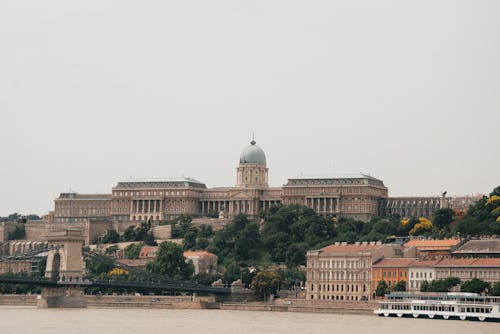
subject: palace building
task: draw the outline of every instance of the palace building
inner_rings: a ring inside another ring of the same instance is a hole
[[[334,217],[349,217],[365,221],[375,216],[396,213],[396,206],[388,197],[388,190],[383,181],[368,175],[360,174],[350,174],[319,176],[301,176],[289,179],[287,183],[281,187],[270,187],[268,183],[268,168],[264,151],[253,140],[241,153],[236,173],[236,185],[231,187],[208,188],[204,183],[191,178],[151,179],[133,179],[120,182],[112,189],[111,194],[91,194],[63,193],[55,200],[55,210],[49,214],[50,222],[61,223],[96,221],[128,222],[152,220],[159,221],[172,218],[181,214],[188,214],[195,217],[216,216],[231,218],[241,212],[255,218],[259,212],[277,204],[300,204],[311,208],[319,214]],[[435,204],[435,200],[428,200],[432,208],[419,211],[429,215],[441,206]],[[411,206],[410,201],[406,201],[405,208]],[[404,212],[414,212],[408,209]]]

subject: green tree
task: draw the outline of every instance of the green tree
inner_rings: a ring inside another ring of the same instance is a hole
[[[307,244],[305,243],[292,243],[288,248],[286,254],[286,262],[287,266],[291,268],[300,265],[305,265],[306,263],[306,255],[308,248]]]
[[[136,234],[135,226],[129,226],[124,232],[122,238],[122,240],[126,242],[133,241],[135,240]]]
[[[380,280],[376,288],[375,295],[381,297],[379,296],[383,296],[389,292],[389,289],[387,284],[385,280]]]
[[[449,228],[449,225],[453,222],[453,218],[454,214],[453,210],[449,208],[443,208],[445,209],[440,209],[434,212],[432,220],[433,226],[439,229],[448,228]]]
[[[167,276],[174,279],[187,280],[191,277],[194,272],[194,266],[190,260],[188,263],[183,255],[183,250],[182,246],[167,241],[161,243],[159,246],[156,257],[153,261],[148,263],[147,268],[151,272]]]
[[[404,281],[399,281],[392,287],[391,291],[397,292],[400,291],[406,291],[406,282]]]
[[[116,261],[113,259],[106,256],[101,255],[97,255],[86,259],[86,266],[88,270],[91,277],[95,277],[105,273],[107,274],[110,271],[116,266]]]
[[[198,284],[203,285],[209,286],[220,277],[216,275],[212,275],[205,273],[200,273],[192,276],[192,281]]]
[[[25,226],[23,225],[19,225],[21,226],[16,226],[14,231],[7,234],[7,239],[10,240],[21,240],[26,238]]]
[[[198,237],[201,238],[208,238],[212,236],[213,234],[213,229],[211,225],[202,224],[199,226],[198,233]]]
[[[300,271],[296,268],[289,268],[280,273],[280,274],[283,279],[283,287],[290,290],[295,288],[299,286],[304,282],[305,282],[306,277],[304,272]]]
[[[255,276],[253,280],[251,285],[252,289],[256,295],[262,298],[266,299],[269,295],[274,294],[278,291],[280,287],[283,282],[283,278],[278,274],[274,272],[266,271],[259,271]]]
[[[461,282],[459,278],[453,277],[449,277],[445,279],[434,280],[429,283],[430,282],[423,282],[427,284],[422,284],[420,290],[422,292],[449,292],[453,287],[457,285]]]
[[[490,294],[494,296],[500,296],[500,281],[498,281],[494,283],[491,290]]]
[[[113,245],[113,246],[106,248],[105,253],[107,255],[109,255],[114,256],[118,250],[119,249],[117,245]]]
[[[196,233],[192,231],[187,231],[184,236],[183,242],[183,246],[185,250],[191,250],[195,248],[196,244]]]
[[[480,294],[491,289],[491,285],[489,283],[477,278],[472,279],[461,284],[460,291],[463,292],[467,292],[476,293]]]
[[[144,243],[139,243],[135,244],[131,244],[127,246],[124,250],[124,254],[127,259],[138,259],[142,248],[144,245]]]
[[[106,244],[113,243],[118,243],[120,240],[120,236],[116,230],[112,229],[109,229],[102,239],[102,243]]]
[[[209,245],[209,240],[206,238],[198,238],[196,242],[196,248],[202,250],[206,250]]]

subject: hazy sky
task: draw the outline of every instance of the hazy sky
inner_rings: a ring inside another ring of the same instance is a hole
[[[14,212],[44,214],[53,208],[53,199],[70,188],[81,193],[109,193],[116,182],[129,178],[191,176],[211,186],[235,185],[240,152],[251,139],[251,132],[266,154],[271,185],[279,186],[298,174],[365,172],[383,180],[391,195],[438,195],[442,189],[453,195],[489,192],[500,183],[500,1],[437,1],[373,1],[291,1],[163,1],[40,1],[2,0],[0,10],[0,217]]]

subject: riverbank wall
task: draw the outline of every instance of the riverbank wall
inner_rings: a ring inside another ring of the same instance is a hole
[[[215,302],[214,298],[208,297],[193,298],[192,296],[143,296],[121,295],[86,295],[84,297],[88,308],[140,308],[163,309],[214,309],[244,311],[296,312],[307,313],[355,314],[366,315],[373,315],[373,310],[376,304],[369,302],[357,302],[336,303],[318,302],[296,299],[277,299],[271,302],[244,302],[240,303],[232,302],[221,303]],[[38,295],[0,295],[0,306],[27,306],[36,307],[38,302]]]

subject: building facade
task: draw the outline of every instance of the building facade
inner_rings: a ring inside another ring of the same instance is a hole
[[[407,287],[408,291],[414,292],[419,291],[424,281],[425,282],[429,282],[436,279],[436,272],[435,265],[440,261],[436,260],[417,260],[410,264],[409,269],[409,283]]]
[[[388,198],[388,190],[381,180],[365,174],[345,174],[322,176],[301,176],[289,179],[287,183],[281,187],[269,187],[267,161],[264,151],[253,141],[242,151],[236,171],[236,185],[231,187],[208,188],[204,183],[191,178],[182,178],[142,180],[132,179],[120,182],[112,189],[111,194],[92,194],[62,193],[55,201],[55,210],[48,215],[52,223],[66,223],[92,221],[132,222],[166,220],[181,214],[188,214],[195,217],[212,216],[229,218],[241,213],[256,217],[259,212],[277,204],[297,204],[306,206],[314,210],[319,214],[332,217],[347,217],[367,221],[373,217],[397,214],[403,217],[417,215],[428,217],[441,206],[439,198],[422,198],[416,199]]]
[[[336,243],[318,250],[307,251],[306,291],[306,299],[311,300],[334,301],[367,301],[372,300],[372,264],[386,256],[391,256],[395,253],[393,247],[376,242],[364,242],[355,244]]]
[[[379,261],[373,265],[372,274],[372,292],[375,292],[376,288],[380,281],[384,280],[387,284],[389,288],[393,287],[399,282],[404,281],[406,284],[406,288],[408,291],[409,268],[412,263],[417,259],[415,258],[384,258]]]

